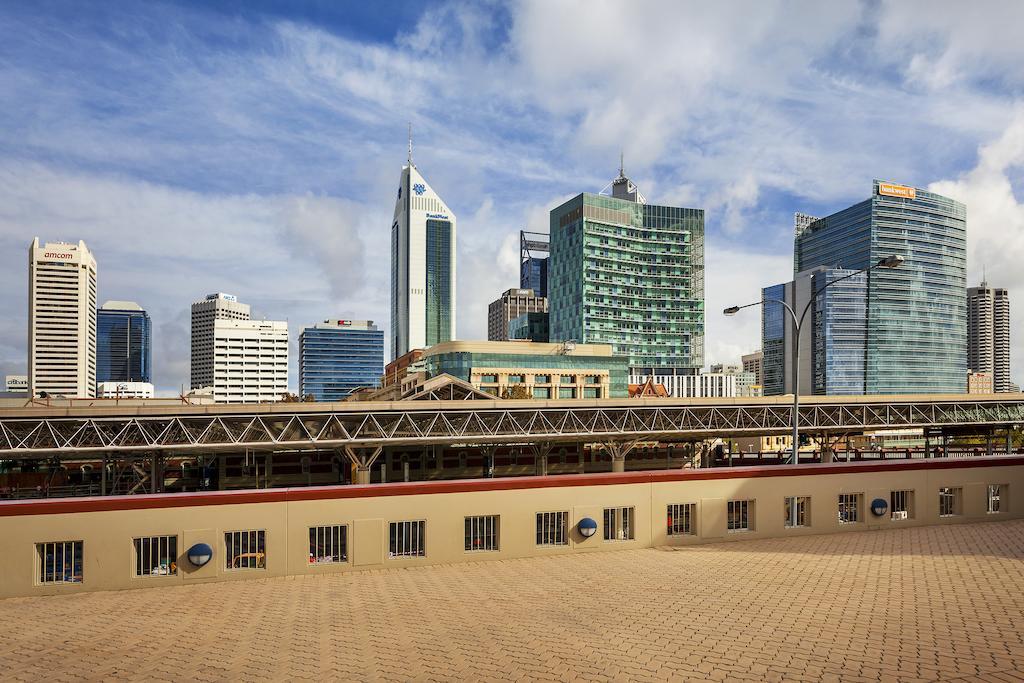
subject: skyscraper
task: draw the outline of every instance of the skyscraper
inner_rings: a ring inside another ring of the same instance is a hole
[[[344,399],[354,390],[360,387],[378,387],[384,371],[384,334],[372,321],[326,320],[302,331],[299,338],[300,396],[313,395],[317,401],[339,401]]]
[[[800,273],[819,266],[860,270],[894,254],[906,258],[898,269],[879,268],[867,275],[864,393],[871,394],[910,393],[963,393],[967,366],[966,240],[966,206],[956,201],[924,190],[875,180],[871,197],[834,214],[798,225],[795,241],[795,272]],[[769,350],[765,347],[766,395],[767,391]]]
[[[531,289],[540,297],[547,297],[548,283],[548,270],[550,246],[548,234],[530,232],[520,230],[520,237],[521,254],[520,259],[520,289]]]
[[[1008,291],[1002,288],[990,288],[987,282],[983,281],[979,287],[968,288],[968,354],[967,363],[969,370],[991,375],[995,392],[1010,392],[1010,328]]]
[[[632,383],[641,384],[648,376],[655,376],[655,382],[668,384],[657,377],[695,374],[704,361],[704,210],[650,205],[620,167],[619,176],[611,183],[612,195],[582,193],[550,212],[549,308],[551,340],[612,344],[615,354],[628,358]]]
[[[204,300],[193,303],[191,307],[191,390],[214,386],[214,321],[219,320],[250,320],[250,305],[239,302],[234,294],[214,293],[206,296]]]
[[[96,394],[96,328],[97,262],[82,240],[75,244],[58,242],[41,245],[37,236],[29,248],[28,394],[36,397],[43,393],[82,398],[93,398]]]
[[[212,387],[215,403],[257,403],[279,401],[288,389],[288,327],[285,321],[251,321],[249,305],[238,302],[233,295],[218,293],[209,295],[203,300],[192,304],[192,389]]]
[[[137,303],[124,301],[107,301],[97,312],[97,382],[152,382],[152,367],[151,320],[146,311]]]
[[[522,315],[530,313],[548,313],[548,299],[537,295],[532,289],[511,289],[505,291],[498,299],[490,303],[488,309],[488,341],[506,341],[510,340],[509,327],[510,321]]]
[[[408,162],[402,169],[391,232],[391,352],[394,359],[413,349],[427,347],[456,338],[456,216],[424,179],[412,161],[412,147],[410,138]]]

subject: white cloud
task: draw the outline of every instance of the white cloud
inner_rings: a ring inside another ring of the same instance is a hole
[[[962,202],[967,205],[968,247],[968,286],[976,286],[984,274],[990,285],[1010,289],[1011,321],[1024,320],[1024,270],[1020,267],[1024,254],[1024,203],[1016,195],[1010,178],[1012,173],[1024,169],[1024,105],[1017,108],[1014,120],[998,139],[984,145],[979,148],[977,166],[955,179],[939,181],[930,185],[929,189]],[[1017,334],[1018,325],[1011,324],[1012,362],[1015,381],[1020,382],[1021,360],[1024,356],[1024,334]]]

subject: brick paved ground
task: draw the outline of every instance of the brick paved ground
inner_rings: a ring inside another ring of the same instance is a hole
[[[1024,680],[1024,521],[895,530],[713,545],[677,550],[641,550],[193,586],[0,601],[0,680],[156,679],[173,680],[534,680],[746,679],[751,680]]]

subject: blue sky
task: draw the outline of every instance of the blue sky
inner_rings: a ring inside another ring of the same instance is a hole
[[[599,191],[616,172],[620,149],[628,172],[653,202],[705,208],[707,219],[708,362],[730,361],[759,346],[758,315],[724,319],[715,312],[728,304],[754,300],[761,286],[783,280],[791,270],[792,212],[827,213],[867,197],[874,177],[935,188],[968,204],[972,284],[986,267],[990,283],[1011,288],[1015,320],[1024,283],[1024,207],[1020,201],[1024,166],[1024,3],[973,2],[725,3],[650,2],[372,3],[235,1],[207,3],[5,3],[0,6],[0,317],[0,374],[25,372],[26,247],[35,235],[45,240],[86,240],[99,262],[100,299],[135,299],[152,313],[157,388],[170,392],[188,380],[188,304],[212,291],[232,292],[268,319],[287,318],[293,331],[328,317],[369,318],[388,325],[388,233],[395,189],[405,154],[407,121],[413,124],[416,164],[459,217],[459,337],[484,338],[487,301],[517,282],[517,230],[546,230],[548,209],[580,191]],[[1024,337],[1014,335],[1014,379],[1023,380]]]

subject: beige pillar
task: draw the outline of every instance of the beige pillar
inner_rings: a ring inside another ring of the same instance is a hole
[[[356,484],[371,484],[371,472],[369,467],[364,467],[358,464],[356,471]]]
[[[614,456],[612,458],[612,472],[625,472],[625,456],[618,457]]]

